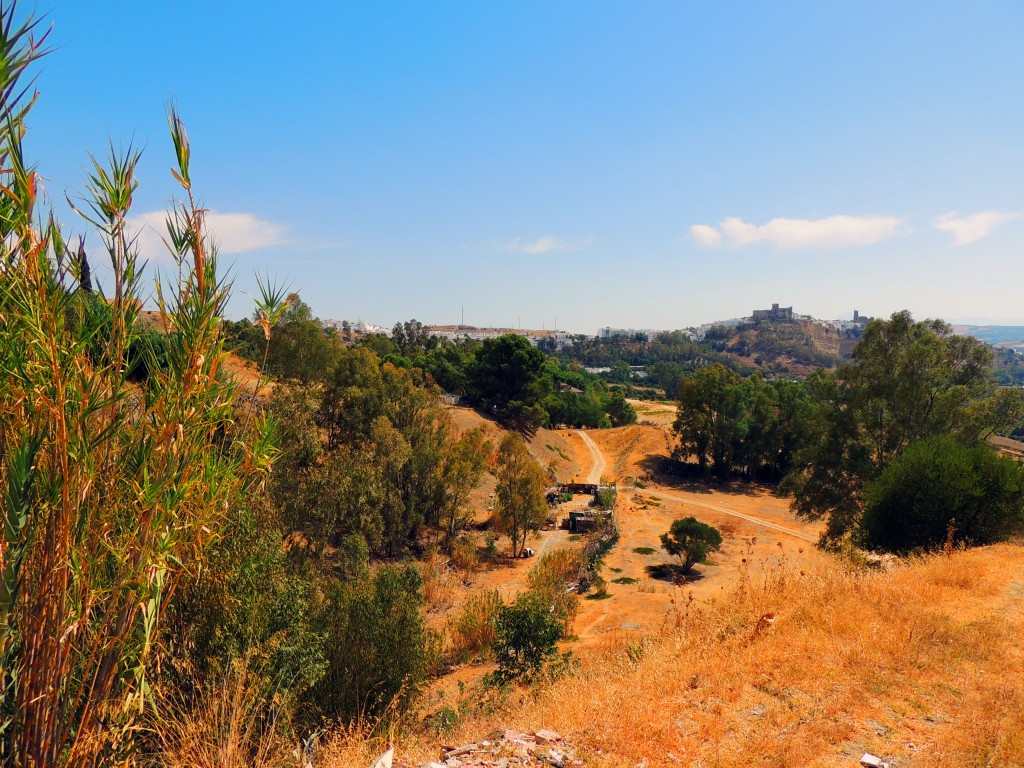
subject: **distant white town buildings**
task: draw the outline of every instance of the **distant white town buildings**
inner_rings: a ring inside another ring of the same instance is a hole
[[[550,340],[558,347],[568,344],[570,340],[568,332],[556,330],[548,330],[500,328],[481,328],[459,325],[457,326],[428,326],[424,329],[430,335],[456,341],[466,338],[479,341],[496,338],[505,335],[522,335],[536,347],[542,340]]]
[[[641,336],[648,342],[653,340],[655,335],[660,331],[649,329],[633,329],[605,327],[598,330],[598,337],[604,339],[608,339],[616,337],[632,337]]]

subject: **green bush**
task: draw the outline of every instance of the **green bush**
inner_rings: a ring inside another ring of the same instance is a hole
[[[897,552],[941,547],[952,532],[952,543],[978,545],[1003,540],[1024,528],[1024,471],[1016,460],[998,455],[986,445],[964,445],[949,437],[935,437],[915,442],[888,465],[879,477],[867,486],[865,513],[860,525],[860,538],[866,546]]]
[[[669,554],[678,558],[683,573],[688,573],[696,563],[706,563],[708,554],[719,549],[722,542],[722,537],[719,531],[710,525],[701,522],[692,516],[674,521],[668,533],[661,535],[662,546]]]
[[[599,490],[595,497],[593,504],[603,510],[610,510],[614,508],[616,500],[616,487],[609,487]]]
[[[164,681],[179,691],[196,690],[219,683],[228,672],[233,662],[243,658],[248,671],[264,684],[268,697],[282,687],[299,697],[319,680],[325,670],[322,633],[310,621],[317,602],[311,580],[289,568],[274,510],[261,495],[253,495],[237,508],[224,529],[221,543],[212,550],[205,571],[182,578],[176,597],[168,609],[164,634],[169,653],[163,666]]]
[[[371,580],[355,586],[335,582],[329,585],[326,604],[320,620],[326,631],[326,674],[305,698],[308,714],[348,722],[362,718],[376,718],[393,706],[400,712],[418,689],[426,674],[428,663],[428,636],[420,611],[423,602],[422,579],[416,567],[382,567]]]
[[[503,607],[496,618],[496,635],[494,646],[498,667],[494,677],[500,683],[534,679],[542,670],[545,664],[556,656],[556,643],[562,636],[563,629],[556,617],[552,615],[549,604],[535,593],[529,592],[520,595],[512,605]]]

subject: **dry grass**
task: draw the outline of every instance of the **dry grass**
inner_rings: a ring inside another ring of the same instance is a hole
[[[208,692],[191,708],[176,702],[165,702],[162,716],[153,729],[158,746],[160,764],[169,768],[270,768],[295,762],[278,732],[276,713],[262,711],[256,704],[265,700],[253,687],[255,682],[246,671],[245,664],[239,661],[229,671],[220,685]]]
[[[420,564],[420,571],[423,583],[424,598],[428,611],[439,611],[450,607],[454,598],[455,588],[454,584],[455,578],[446,567],[446,561],[435,554],[428,554]]]
[[[1021,650],[1024,548],[1005,545],[942,556],[915,559],[884,572],[858,571],[830,562],[803,573],[784,561],[755,578],[746,578],[727,596],[702,606],[679,596],[663,635],[650,645],[612,646],[586,661],[582,672],[498,713],[463,723],[458,736],[470,741],[500,725],[523,728],[553,727],[591,751],[593,765],[635,765],[646,757],[648,765],[854,765],[862,750],[893,757],[900,766],[1024,765],[1024,681]]]
[[[479,656],[487,652],[495,638],[495,621],[503,603],[498,590],[484,589],[469,596],[458,616],[450,620],[447,629],[450,646],[448,653],[452,658],[464,660]]]

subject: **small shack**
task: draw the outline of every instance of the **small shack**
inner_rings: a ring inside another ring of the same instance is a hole
[[[560,493],[595,495],[598,493],[599,488],[598,484],[574,483],[559,484]]]
[[[607,511],[581,510],[575,510],[569,512],[567,520],[568,524],[567,527],[570,532],[579,534],[592,532],[604,526],[611,513]]]

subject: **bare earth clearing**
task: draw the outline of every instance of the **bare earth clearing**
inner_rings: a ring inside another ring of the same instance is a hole
[[[685,600],[705,600],[735,586],[743,571],[756,573],[784,562],[808,564],[821,558],[814,546],[819,528],[794,519],[787,502],[758,486],[718,489],[701,486],[699,490],[687,490],[648,482],[643,490],[633,489],[630,480],[651,475],[652,463],[670,455],[671,441],[666,427],[641,425],[603,430],[539,430],[530,448],[541,463],[556,462],[559,481],[576,478],[582,482],[616,481],[620,484],[617,517],[620,539],[606,557],[602,575],[608,583],[608,599],[582,599],[571,639],[563,647],[579,653],[584,649],[639,637],[662,629],[674,609]],[[450,575],[443,598],[427,615],[431,626],[440,627],[458,612],[471,591],[496,588],[506,601],[525,588],[529,572],[543,553],[560,546],[582,547],[583,540],[572,541],[565,530],[542,531],[530,543],[537,553],[533,559],[517,560],[471,574]],[[660,537],[677,518],[691,515],[718,528],[723,533],[724,545],[708,565],[698,566],[684,583],[677,583],[668,567],[672,561],[660,547]],[[434,684],[428,707],[454,695],[458,683],[479,679],[492,665],[475,665],[462,669]],[[491,441],[499,440],[499,428],[473,410],[454,407],[451,412],[460,430],[481,426],[493,431]],[[489,475],[473,497],[478,523],[488,520],[487,503],[495,482]],[[590,497],[577,497],[573,504],[560,507],[559,515],[588,503]],[[638,547],[654,550],[648,554],[635,552]],[[674,408],[665,422],[675,421]],[[504,551],[508,544],[503,540],[498,544]]]
[[[455,732],[442,737],[422,735],[402,744],[400,765],[423,764],[444,755],[438,744],[479,743],[507,727],[527,731],[550,727],[565,736],[588,766],[857,766],[864,751],[882,756],[899,768],[1024,765],[1024,583],[1024,548],[1018,543],[895,562],[885,570],[860,570],[813,547],[820,528],[794,519],[786,501],[755,485],[708,486],[659,476],[658,462],[671,451],[665,427],[640,425],[608,430],[542,432],[533,440],[534,455],[567,453],[559,477],[591,478],[597,473],[619,481],[619,543],[607,554],[603,571],[611,598],[582,600],[570,640],[562,644],[583,663],[580,672],[537,691],[518,691],[502,702],[479,700],[473,687],[493,665],[464,665],[431,686],[424,701],[424,715],[448,705],[461,711]],[[680,585],[666,575],[659,537],[674,519],[691,514],[723,531],[723,549]],[[507,599],[523,588],[537,558],[506,563],[471,575],[452,573],[449,600],[431,613],[431,625],[441,626],[473,590],[496,586]],[[582,546],[560,531],[544,531],[532,544],[540,552],[555,546]],[[465,428],[487,420],[471,413],[456,414]],[[366,744],[354,741],[349,754],[367,758]],[[336,764],[358,764],[351,757]]]

